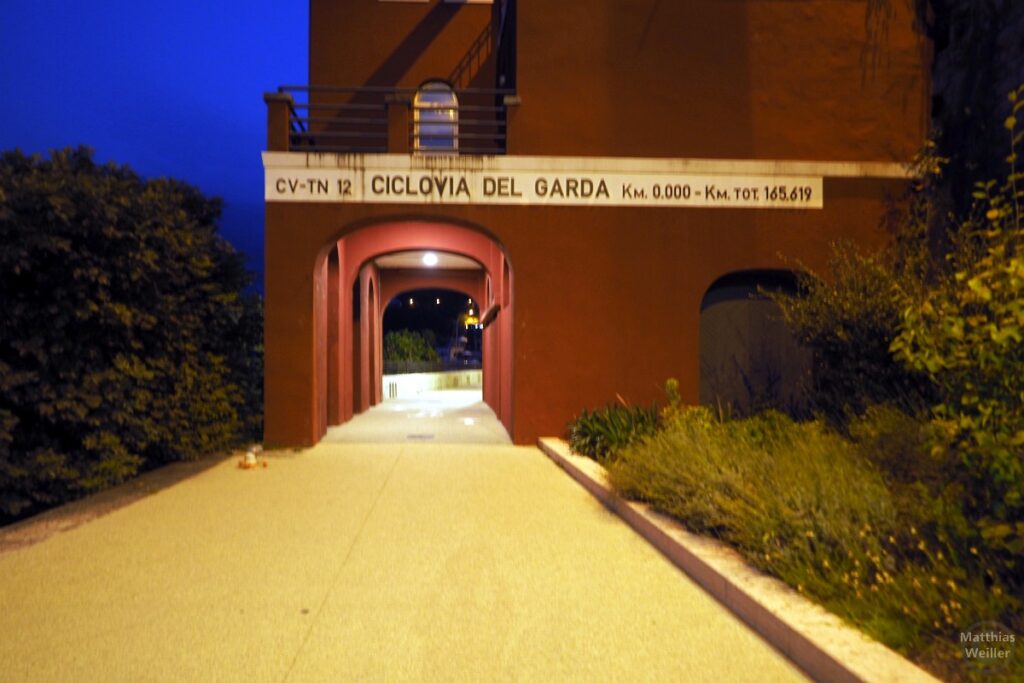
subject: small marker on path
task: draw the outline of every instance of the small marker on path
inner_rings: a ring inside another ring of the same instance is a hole
[[[258,455],[263,450],[261,445],[258,444],[248,449],[243,457],[239,459],[239,468],[244,469],[253,469],[261,466],[264,468],[268,468],[268,463],[264,460],[259,460]]]

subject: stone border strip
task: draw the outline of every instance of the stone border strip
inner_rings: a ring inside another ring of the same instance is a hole
[[[0,555],[36,544],[55,534],[67,531],[129,505],[143,498],[194,476],[230,458],[238,457],[243,451],[236,451],[226,455],[222,453],[205,457],[198,460],[171,463],[144,473],[133,479],[114,487],[42,512],[33,516],[0,528]]]
[[[593,460],[573,454],[564,439],[542,438],[537,441],[540,449],[602,503],[616,514],[721,603],[759,633],[762,637],[816,680],[851,682],[935,682],[939,680],[891,650],[846,624],[841,619],[805,598],[785,584],[749,566],[737,552],[718,541],[690,533],[674,520],[655,512],[645,505],[624,500],[610,489],[604,468]]]

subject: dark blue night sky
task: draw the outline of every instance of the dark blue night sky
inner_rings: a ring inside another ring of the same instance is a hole
[[[207,194],[224,198],[222,232],[248,256],[249,268],[262,273],[263,227],[262,170],[260,155],[266,140],[264,93],[286,83],[301,84],[307,80],[308,3],[253,0],[246,2],[140,2],[136,0],[106,0],[94,3],[65,0],[0,0],[0,151],[17,147],[28,153],[47,153],[50,149],[85,144],[95,149],[98,160],[126,163],[146,177],[173,176],[198,186]]]

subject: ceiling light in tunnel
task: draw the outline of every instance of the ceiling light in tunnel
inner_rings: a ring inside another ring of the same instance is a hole
[[[425,266],[432,267],[437,265],[438,261],[438,257],[435,253],[431,252],[427,252],[422,256],[422,261]]]

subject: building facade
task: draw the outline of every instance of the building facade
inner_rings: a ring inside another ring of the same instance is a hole
[[[676,377],[685,401],[709,400],[710,362],[726,364],[731,324],[744,324],[745,310],[711,309],[762,278],[776,282],[796,262],[824,271],[832,241],[847,239],[873,249],[886,241],[879,219],[907,182],[906,166],[923,143],[927,127],[928,46],[914,30],[912,13],[897,2],[879,25],[871,3],[824,0],[567,0],[555,3],[502,1],[310,0],[310,86],[286,86],[268,96],[268,148],[266,154],[266,441],[273,446],[311,446],[326,430],[381,401],[381,323],[389,298],[416,287],[447,287],[479,301],[483,324],[484,396],[517,444],[564,432],[566,422],[581,410],[616,398],[640,405],[660,398],[665,379]],[[430,271],[402,267],[395,256],[424,250],[440,253],[443,261]],[[746,348],[746,364],[759,364]]]

